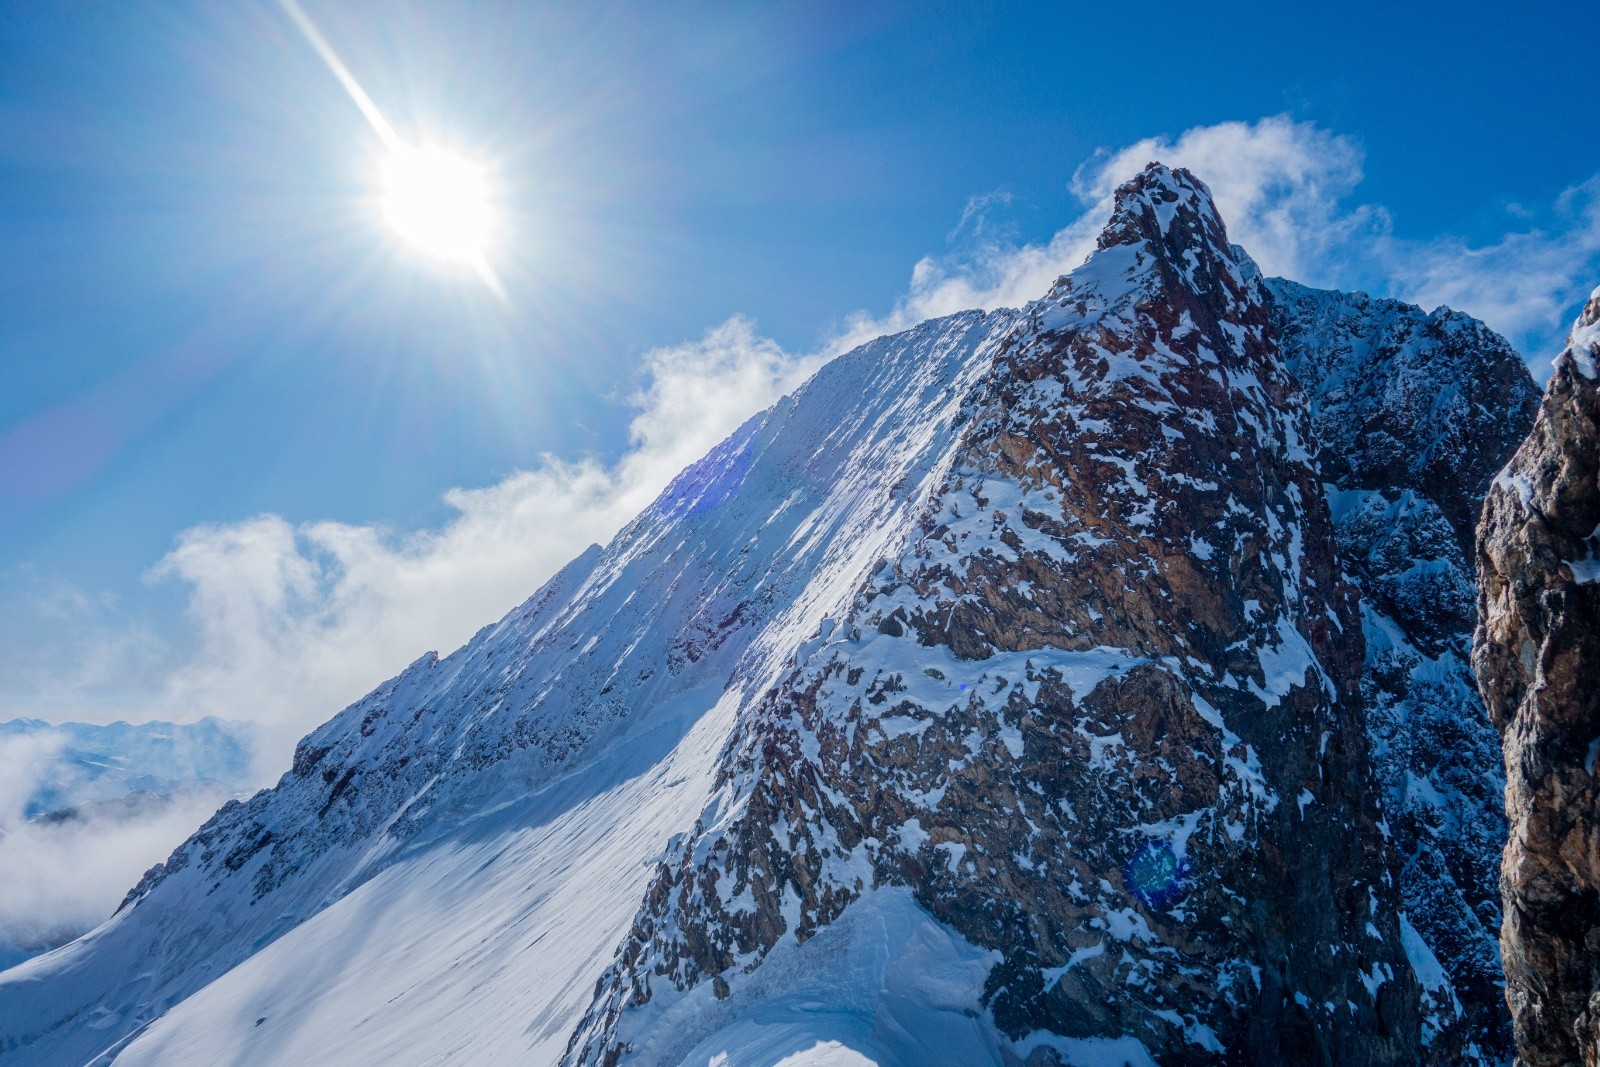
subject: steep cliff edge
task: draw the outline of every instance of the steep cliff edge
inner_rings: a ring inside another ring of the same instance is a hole
[[[1473,659],[1486,705],[1503,742],[1511,834],[1504,854],[1501,883],[1505,913],[1501,944],[1520,1060],[1533,1067],[1600,1063],[1600,768],[1600,441],[1600,290],[1595,291],[1575,325],[1567,349],[1559,356],[1531,434],[1490,489],[1479,528],[1480,619]]]
[[[1532,426],[1540,394],[1519,353],[1481,322],[1444,307],[1431,312],[1394,300],[1311,288],[1272,278],[1273,316],[1284,358],[1308,394],[1343,570],[1359,592],[1367,658],[1362,683],[1373,760],[1401,864],[1401,887],[1407,918],[1441,965],[1423,984],[1430,1017],[1448,1017],[1451,998],[1460,998],[1473,1040],[1492,1063],[1510,1057],[1513,1042],[1498,947],[1501,914],[1497,881],[1506,828],[1498,738],[1478,695],[1470,659],[1475,614],[1475,526],[1487,488]]]

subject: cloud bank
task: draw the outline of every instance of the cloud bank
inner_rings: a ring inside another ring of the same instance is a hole
[[[646,385],[635,397],[627,453],[614,465],[549,458],[492,486],[447,492],[453,516],[438,528],[407,532],[333,522],[293,523],[277,515],[185,530],[150,577],[183,587],[196,640],[193,654],[161,671],[147,712],[168,717],[208,713],[254,718],[282,729],[276,759],[286,755],[289,741],[429,649],[447,651],[511,608],[588,543],[606,540],[685,466],[752,414],[795,386],[828,358],[874,336],[966,308],[1022,305],[1085,258],[1109,210],[1113,189],[1151,159],[1190,168],[1211,186],[1234,240],[1249,249],[1265,271],[1319,285],[1368,289],[1432,306],[1442,302],[1477,315],[1521,344],[1550,350],[1569,308],[1592,287],[1600,250],[1600,177],[1572,188],[1546,214],[1551,222],[1479,247],[1449,236],[1423,241],[1398,238],[1383,207],[1352,201],[1362,179],[1363,153],[1356,142],[1320,127],[1281,116],[1202,127],[1098,153],[1071,178],[1083,212],[1042,244],[1007,244],[981,223],[1004,197],[973,198],[957,227],[975,238],[962,252],[925,258],[914,266],[906,293],[885,315],[858,314],[815,353],[797,355],[758,335],[750,319],[732,318],[694,342],[654,351],[645,360]]]
[[[736,316],[695,342],[651,351],[644,360],[648,384],[631,399],[637,410],[628,429],[630,448],[614,466],[549,457],[486,488],[449,490],[444,498],[455,514],[440,528],[404,533],[332,521],[295,524],[273,514],[236,524],[198,526],[181,532],[175,548],[151,570],[151,579],[179,581],[189,588],[187,612],[199,640],[193,656],[167,674],[157,701],[168,708],[217,710],[281,727],[280,736],[265,746],[271,760],[281,761],[293,740],[429,649],[447,652],[524,600],[550,575],[591,543],[605,541],[652,500],[674,475],[759,410],[800,384],[822,357],[794,357],[755,333],[753,322]]]
[[[1042,244],[1017,246],[987,238],[980,224],[977,243],[957,256],[928,256],[915,265],[908,291],[887,316],[857,316],[843,333],[850,343],[966,308],[1016,306],[1042,295],[1056,278],[1083,262],[1109,213],[1115,188],[1153,159],[1190,170],[1210,186],[1233,241],[1245,247],[1265,272],[1320,287],[1356,289],[1397,297],[1430,309],[1443,303],[1481,318],[1538,361],[1556,352],[1568,321],[1600,276],[1600,174],[1568,189],[1546,211],[1547,227],[1510,232],[1496,242],[1478,246],[1451,235],[1422,240],[1396,237],[1391,216],[1382,206],[1351,201],[1363,177],[1364,152],[1355,141],[1310,123],[1275,115],[1252,123],[1230,122],[1191,129],[1174,138],[1151,137],[1117,150],[1099,151],[1074,174],[1070,187],[1085,207],[1082,213]],[[963,226],[988,209],[992,198],[976,197],[962,214]]]

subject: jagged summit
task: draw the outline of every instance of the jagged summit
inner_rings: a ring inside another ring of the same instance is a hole
[[[1413,1063],[1422,1055],[1418,1000],[1370,778],[1360,694],[1361,631],[1353,597],[1340,575],[1302,396],[1273,349],[1266,291],[1243,280],[1203,187],[1182,173],[1154,166],[1124,188],[1102,247],[1000,338],[990,370],[972,395],[947,468],[900,551],[886,556],[744,724],[721,761],[713,800],[665,860],[569,1054],[579,1064],[699,1062],[746,1016],[787,1023],[797,1017],[762,975],[789,971],[837,924],[892,908],[900,890],[988,963],[959,999],[983,1013],[931,1012],[917,1023],[950,1043],[945,1062],[1074,1062],[1092,1052],[1133,1062],[1202,1063],[1225,1053],[1246,1062]],[[887,1033],[868,1042],[894,1063],[938,1062],[931,1050],[901,1050]],[[875,993],[839,1015],[887,1011]]]
[[[1097,239],[1097,249],[1104,250],[1118,244],[1133,244],[1144,241],[1164,246],[1174,258],[1181,258],[1185,251],[1208,247],[1225,249],[1229,247],[1225,227],[1218,213],[1209,187],[1184,168],[1174,169],[1153,160],[1140,173],[1115,189],[1112,215]]]
[[[1533,421],[1539,393],[1520,356],[1507,341],[1476,319],[1444,307],[1429,312],[1393,299],[1315,289],[1276,278],[1271,284],[1277,307],[1279,340],[1293,372],[1306,384],[1330,479],[1349,489],[1407,488],[1425,495],[1442,509],[1464,557],[1471,559],[1479,505],[1491,479]]]
[[[827,1064],[1209,1062],[1472,1063],[1479,1049],[1433,944],[1406,919],[1368,748],[1364,606],[1341,550],[1307,398],[1284,360],[1280,303],[1227,234],[1202,182],[1155,163],[1123,187],[1095,254],[1027,308],[940,318],[844,355],[691,467],[608,545],[582,554],[525,604],[447,658],[426,657],[306,738],[278,787],[224,810],[141,884],[113,923],[66,950],[0,977],[0,1051],[42,1064],[201,1062],[775,1063],[798,1053]]]
[[[1071,309],[1063,325],[1078,329],[1095,308],[1106,308],[1136,290],[1146,293],[1145,307],[1161,314],[1181,315],[1186,309],[1197,323],[1231,322],[1238,328],[1263,328],[1269,298],[1260,285],[1259,271],[1242,251],[1231,245],[1209,189],[1189,172],[1154,162],[1115,191],[1112,213],[1085,265],[1060,278],[1038,304]],[[1216,337],[1215,351],[1228,352],[1232,343]],[[1157,308],[1166,299],[1166,312]]]

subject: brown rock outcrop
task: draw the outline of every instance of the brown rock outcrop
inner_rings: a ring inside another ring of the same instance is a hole
[[[568,1054],[575,1065],[679,1062],[729,1003],[747,1012],[774,952],[817,940],[880,892],[907,891],[926,914],[985,956],[982,990],[967,1010],[994,1023],[1000,1048],[991,1062],[1068,1063],[1117,1054],[1132,1063],[1461,1063],[1464,1049],[1423,1041],[1418,983],[1406,954],[1393,856],[1371,775],[1362,699],[1363,637],[1354,593],[1341,574],[1304,397],[1278,355],[1266,290],[1231,250],[1207,189],[1188,173],[1154,165],[1123,187],[1095,255],[1022,313],[966,402],[961,443],[910,544],[877,567],[844,613],[804,646],[792,671],[742,725],[723,756],[718,797],[669,853]]]
[[[1600,382],[1595,361],[1600,334],[1600,290],[1596,290],[1576,323],[1568,348],[1559,356],[1532,432],[1490,490],[1479,526],[1480,623],[1474,646],[1474,665],[1489,713],[1502,738],[1507,776],[1506,802],[1511,828],[1500,877],[1505,912],[1501,941],[1520,1063],[1535,1067],[1600,1064],[1600,777],[1600,552]]]

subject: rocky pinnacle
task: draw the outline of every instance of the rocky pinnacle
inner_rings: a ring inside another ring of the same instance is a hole
[[[1505,914],[1501,942],[1520,1062],[1533,1067],[1600,1064],[1600,785],[1595,777],[1600,748],[1600,544],[1600,482],[1600,383],[1595,365],[1600,334],[1600,293],[1597,288],[1574,327],[1569,346],[1558,358],[1532,432],[1489,491],[1479,528],[1480,620],[1473,657],[1481,691],[1503,744],[1510,834],[1500,875]]]
[[[1418,985],[1402,950],[1399,896],[1370,770],[1360,689],[1364,646],[1355,596],[1340,572],[1304,397],[1278,355],[1265,288],[1232,252],[1207,189],[1188,173],[1154,164],[1122,188],[1094,255],[1023,312],[967,401],[961,442],[910,543],[875,569],[842,617],[828,622],[726,751],[717,798],[666,858],[569,1051],[575,1065],[678,1062],[683,1029],[743,1004],[761,988],[763,961],[791,940],[803,946],[875,892],[899,889],[991,960],[975,1012],[987,1014],[1029,1065],[1074,1061],[1072,1049],[1130,1040],[1162,1064],[1460,1062],[1459,1050],[1421,1047]]]

